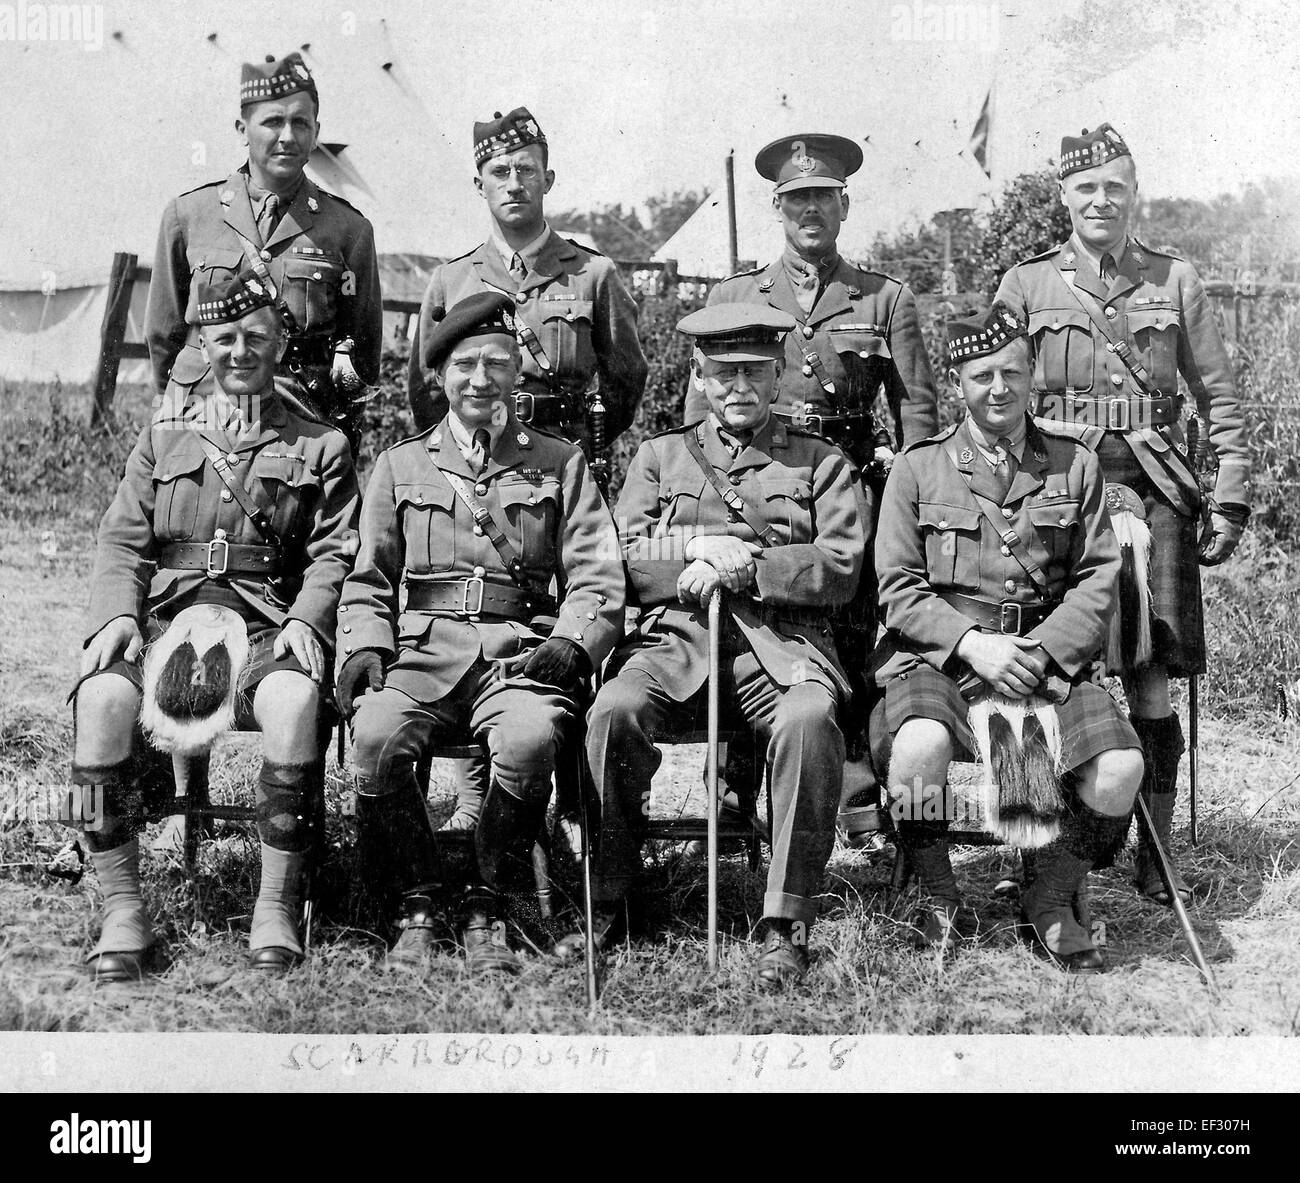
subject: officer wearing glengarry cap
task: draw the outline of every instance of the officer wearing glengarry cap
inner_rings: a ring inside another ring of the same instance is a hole
[[[178,196],[164,210],[150,285],[145,330],[157,391],[164,395],[170,382],[189,389],[211,379],[198,345],[196,299],[200,285],[217,285],[248,268],[271,287],[290,340],[276,377],[281,395],[344,429],[356,444],[355,410],[349,405],[363,385],[377,382],[382,339],[382,299],[371,223],[346,201],[323,190],[303,174],[319,137],[319,100],[314,78],[297,50],[281,58],[242,66],[238,130],[248,151],[248,161],[223,181],[214,181]]]
[[[1147,754],[1143,791],[1163,845],[1168,849],[1178,767],[1186,743],[1169,695],[1169,678],[1200,674],[1206,667],[1198,564],[1215,565],[1227,558],[1238,541],[1250,509],[1250,460],[1232,366],[1197,271],[1183,259],[1140,242],[1130,231],[1137,208],[1137,175],[1131,151],[1117,130],[1107,123],[1062,139],[1059,172],[1060,196],[1074,227],[1069,240],[1011,268],[1002,281],[996,298],[1026,318],[1035,347],[1034,387],[1040,416],[1066,425],[1097,450],[1108,483],[1128,486],[1142,503],[1151,535],[1150,593],[1151,653],[1149,662],[1122,669],[1132,720]],[[1179,376],[1185,380],[1219,469],[1208,502],[1208,529],[1197,539],[1203,495],[1186,453]],[[1138,890],[1159,902],[1169,902],[1153,856],[1142,840],[1136,873]]]

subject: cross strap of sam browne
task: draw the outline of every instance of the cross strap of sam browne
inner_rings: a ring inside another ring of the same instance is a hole
[[[1085,301],[1074,284],[1067,281],[1058,269],[1057,274],[1074,299],[1107,341],[1111,351],[1119,357],[1132,376],[1141,395],[1154,398],[1162,396],[1162,392],[1154,388],[1150,376],[1127,342],[1117,335],[1104,317],[1098,314],[1097,309]]]
[[[762,546],[779,546],[780,539],[774,528],[758,516],[737,490],[725,481],[706,457],[700,437],[703,427],[701,423],[695,428],[686,432],[684,439],[686,448],[711,485],[734,516],[745,524],[756,536]]]
[[[440,469],[455,493],[470,511],[476,524],[480,527],[502,560],[510,577],[524,590],[531,593],[535,592],[525,573],[522,558],[514,548],[486,507],[475,498],[464,479],[455,473]]]
[[[254,500],[247,489],[232,471],[233,464],[224,448],[202,432],[197,432],[200,445],[216,473],[241,509],[270,546],[278,548],[282,546],[282,540],[275,531],[268,515]]]

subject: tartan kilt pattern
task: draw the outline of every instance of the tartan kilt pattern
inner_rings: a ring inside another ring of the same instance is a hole
[[[969,704],[962,698],[956,680],[923,663],[887,682],[884,698],[873,709],[870,721],[871,750],[877,768],[886,768],[894,735],[908,718],[928,718],[945,724],[954,740],[954,760],[976,761],[974,738],[968,722]],[[1057,706],[1062,738],[1064,766],[1073,770],[1103,752],[1114,749],[1141,749],[1141,744],[1133,728],[1109,693],[1094,681],[1075,684],[1067,701]]]
[[[1151,534],[1152,664],[1164,665],[1172,676],[1183,677],[1204,673],[1206,667],[1199,559],[1199,518],[1179,515],[1146,475],[1122,435],[1108,432],[1096,450],[1107,482],[1128,485],[1143,501]]]

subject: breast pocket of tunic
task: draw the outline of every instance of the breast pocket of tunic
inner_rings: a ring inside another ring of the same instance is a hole
[[[780,544],[801,544],[811,541],[811,484],[807,481],[792,478],[761,480],[760,485],[762,494],[765,520],[777,532]]]
[[[263,452],[253,457],[251,472],[256,482],[250,490],[255,500],[270,517],[273,530],[286,543],[306,537],[310,532],[311,516],[320,496],[321,475],[311,469],[306,459],[279,454],[268,456]],[[236,476],[242,478],[242,471],[236,468]]]
[[[653,534],[658,546],[655,557],[663,559],[684,558],[682,549],[690,538],[700,531],[701,501],[704,494],[705,482],[702,473],[697,480],[688,477],[685,481],[662,486],[660,491],[661,513]]]
[[[1071,391],[1090,391],[1094,383],[1095,351],[1091,320],[1083,310],[1077,307],[1073,309],[1064,308],[1042,309],[1031,312],[1029,319],[1029,333],[1036,343],[1035,387],[1040,390],[1056,392]]]
[[[542,342],[556,374],[585,374],[594,368],[596,359],[592,342],[593,303],[587,300],[542,302],[541,313],[543,327]]]
[[[1155,387],[1168,396],[1177,392],[1177,378],[1178,344],[1182,326],[1180,311],[1171,304],[1163,306],[1147,306],[1140,309],[1131,309],[1127,314],[1128,331]]]
[[[857,328],[839,328],[831,327],[828,332],[840,366],[846,377],[848,388],[844,393],[844,402],[851,410],[869,410],[888,371],[892,358],[888,344],[882,336]]]
[[[980,514],[977,509],[923,501],[919,506],[918,518],[923,540],[927,570],[931,583],[941,587],[948,586],[976,590],[980,587],[980,541],[981,535]]]
[[[450,485],[423,482],[394,484],[394,496],[398,520],[404,543],[404,566],[412,574],[427,574],[448,571],[454,566],[456,548],[455,495]]]
[[[497,489],[504,519],[503,523],[508,539],[517,546],[526,566],[553,572],[557,559],[556,537],[560,519],[560,489],[557,479],[544,479],[536,483],[524,480],[501,482]]]
[[[161,539],[182,541],[194,538],[198,520],[200,502],[203,497],[206,458],[193,432],[185,432],[179,445],[157,459],[152,477],[155,488],[154,526],[156,536]],[[210,495],[213,501],[207,514],[214,522],[217,494],[214,489]],[[219,481],[214,472],[209,475],[213,482]]]
[[[287,300],[303,332],[316,334],[329,332],[335,327],[338,293],[341,283],[343,268],[341,261],[325,255],[301,256],[292,253],[284,265],[284,287]]]
[[[1031,502],[1028,508],[1029,519],[1052,560],[1057,563],[1065,563],[1070,555],[1076,531],[1080,523],[1080,505],[1070,498],[1045,498]]]
[[[201,244],[192,244],[187,249],[187,259],[190,266],[192,279],[191,294],[195,299],[200,286],[219,285],[229,282],[243,268],[244,256],[241,250],[225,246],[205,246]]]

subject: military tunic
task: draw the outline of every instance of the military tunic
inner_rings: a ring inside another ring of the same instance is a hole
[[[521,285],[514,280],[495,246],[491,242],[436,268],[424,297],[409,362],[408,390],[417,429],[424,430],[447,414],[447,401],[433,374],[424,370],[420,341],[427,338],[431,325],[464,298],[485,290],[502,291],[516,301],[522,363],[517,389],[524,394],[547,395],[562,393],[576,398],[579,409],[575,426],[583,429],[583,394],[597,373],[606,414],[606,444],[612,443],[635,420],[649,371],[636,330],[637,308],[612,261],[551,232]]]
[[[296,321],[300,332],[291,337],[291,351],[276,373],[292,394],[303,381],[288,368],[296,353],[315,371],[328,374],[336,342],[350,336],[355,342],[351,357],[359,377],[368,384],[377,383],[382,345],[382,300],[373,232],[369,221],[344,200],[322,190],[306,177],[267,241],[263,243],[250,205],[247,165],[223,181],[207,184],[173,199],[163,214],[149,293],[145,329],[156,388],[163,394],[170,378],[190,387],[209,371],[199,346],[196,303],[201,286],[218,287],[249,267],[242,236],[252,243]]]
[[[988,468],[964,420],[932,439],[910,447],[896,459],[885,490],[875,552],[886,631],[875,654],[876,681],[887,693],[871,720],[872,746],[883,766],[891,737],[910,716],[934,718],[948,725],[958,749],[969,758],[974,747],[958,682],[973,673],[955,654],[959,641],[978,621],[944,596],[955,594],[997,606],[1016,632],[1038,639],[1050,659],[1049,674],[1069,688],[1067,700],[1058,705],[1067,767],[1075,767],[1110,747],[1139,747],[1135,734],[1105,690],[1087,678],[1103,644],[1116,603],[1120,555],[1104,502],[1104,484],[1098,459],[1089,448],[1046,424],[1028,425],[1023,458],[1010,487],[987,514],[974,493],[987,489],[981,478]],[[1014,628],[1022,614],[1037,611],[1045,617],[1031,627]],[[1023,564],[1007,532],[1019,538],[1036,573]]]
[[[624,582],[614,525],[579,448],[562,439],[520,424],[512,414],[482,473],[476,476],[454,440],[448,422],[389,448],[379,457],[365,494],[359,558],[345,585],[339,607],[339,664],[364,648],[379,652],[387,665],[385,688],[361,698],[354,722],[354,763],[364,777],[385,779],[395,761],[418,759],[436,730],[463,729],[486,734],[497,776],[519,798],[548,795],[557,729],[573,711],[573,703],[555,690],[520,676],[502,680],[493,663],[527,653],[552,635],[580,645],[592,670],[599,667],[622,633]],[[539,592],[536,605],[509,616],[476,611],[479,580],[490,587],[516,588],[502,557],[454,489],[448,475],[461,478],[500,527],[522,563],[525,583]],[[468,612],[407,611],[406,600],[413,583],[465,581]],[[548,608],[546,590],[554,579],[559,605]]]
[[[764,915],[812,922],[820,879],[833,844],[833,825],[843,774],[844,740],[835,717],[849,690],[834,648],[827,612],[852,597],[863,562],[864,537],[851,464],[833,444],[771,420],[736,457],[723,445],[712,418],[700,425],[663,434],[644,442],[633,460],[616,506],[629,582],[642,612],[638,628],[616,655],[589,718],[588,759],[602,804],[602,833],[596,892],[606,900],[620,896],[639,867],[638,847],[644,832],[642,808],[661,758],[653,741],[690,722],[692,704],[709,676],[707,611],[678,601],[677,580],[686,567],[685,546],[690,537],[726,534],[755,541],[751,527],[734,517],[685,446],[684,431],[698,431],[708,463],[748,503],[750,516],[775,534],[758,556],[756,584],[746,593],[727,596],[722,693],[727,712],[759,733],[771,765],[774,845]]]
[[[996,299],[1026,318],[1035,349],[1034,387],[1040,399],[1039,416],[1067,424],[1096,447],[1108,481],[1129,485],[1144,501],[1152,534],[1153,660],[1179,674],[1199,673],[1205,669],[1196,520],[1202,495],[1183,455],[1185,440],[1180,422],[1179,374],[1184,378],[1220,463],[1213,498],[1221,505],[1250,508],[1250,467],[1244,420],[1229,359],[1202,285],[1192,265],[1172,255],[1150,249],[1130,237],[1111,283],[1103,282],[1076,238],[1013,267],[1002,279]],[[1150,385],[1173,404],[1173,413],[1159,416],[1171,422],[1150,422],[1134,377],[1089,315],[1089,309],[1108,324],[1146,370]]]

